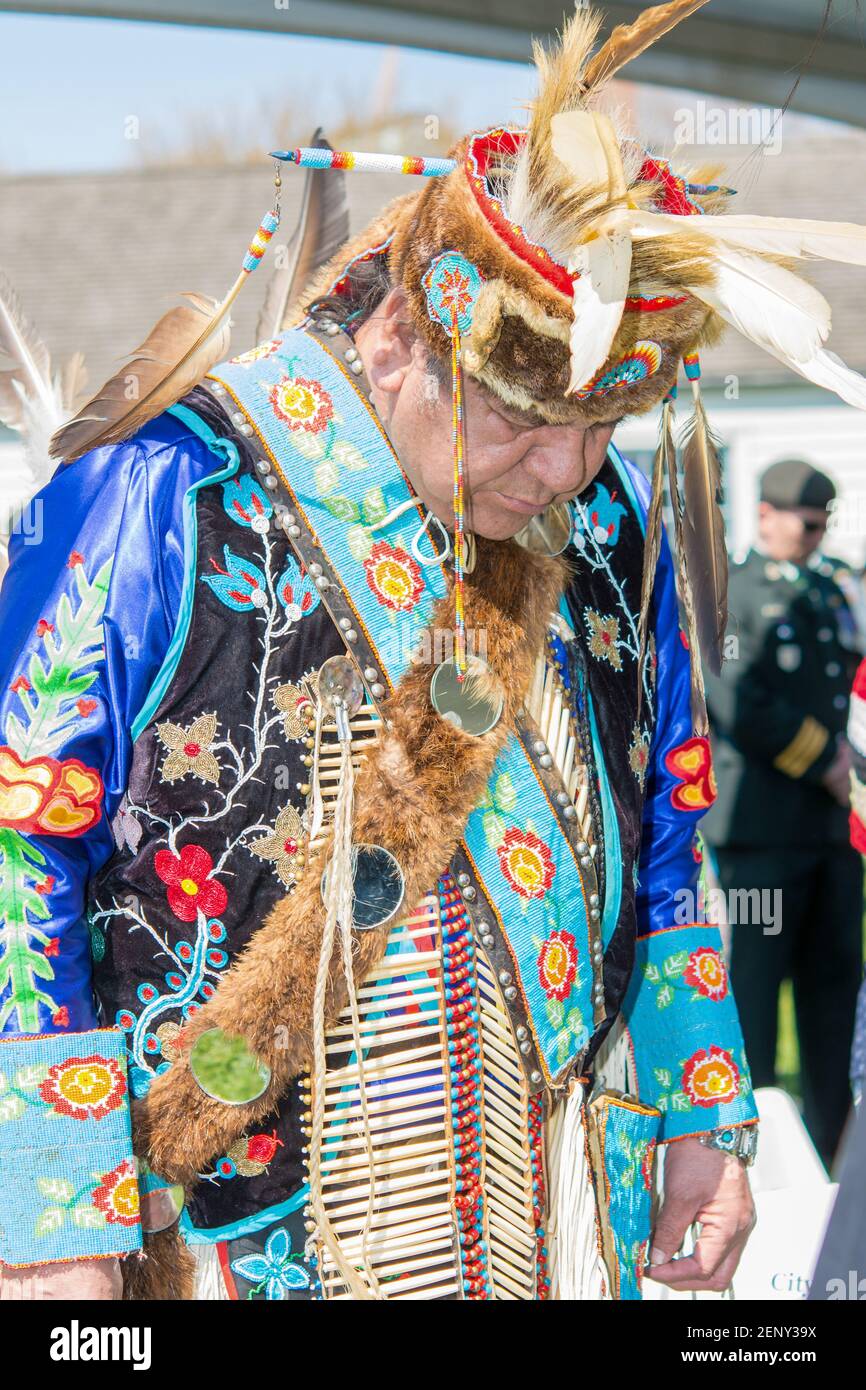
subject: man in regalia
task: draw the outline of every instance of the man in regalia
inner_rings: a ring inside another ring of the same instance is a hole
[[[696,6],[680,1],[649,12],[597,49],[598,19],[581,11],[539,66],[539,92],[527,130],[496,129],[462,140],[449,161],[406,160],[406,172],[428,177],[301,284],[277,285],[278,314],[258,348],[227,357],[226,307],[180,309],[160,323],[131,367],[142,387],[132,408],[115,379],[54,440],[62,465],[42,495],[45,542],[15,548],[2,593],[4,747],[0,751],[0,1296],[113,1296],[121,1266],[126,1297],[440,1299],[640,1297],[644,1272],[681,1290],[727,1287],[753,1220],[747,1176],[758,1118],[717,930],[681,907],[699,877],[696,824],[714,796],[696,641],[714,662],[726,620],[716,460],[700,400],[696,351],[731,317],[748,330],[743,283],[801,284],[763,252],[765,233],[720,216],[728,190],[688,181],[617,133],[588,101],[622,64]],[[618,419],[662,404],[662,427],[653,490],[611,443]],[[696,407],[684,454],[686,512],[679,502],[672,397],[683,360]],[[679,629],[674,561],[660,528],[664,473],[673,491],[690,642]],[[286,152],[295,163],[365,165],[322,148]],[[650,1231],[657,1153],[664,1149],[664,1196]],[[275,222],[267,219],[244,267],[252,269]],[[702,1228],[692,1253],[674,1259],[695,1222]]]

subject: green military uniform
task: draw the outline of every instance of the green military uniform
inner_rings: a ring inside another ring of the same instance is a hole
[[[804,566],[775,562],[753,550],[731,571],[729,589],[728,659],[719,678],[707,678],[718,799],[701,826],[707,842],[715,849],[722,889],[738,896],[727,900],[733,928],[732,974],[756,1086],[774,1083],[778,992],[783,978],[792,977],[796,1003],[806,1119],[818,1149],[827,1160],[834,1151],[848,1109],[847,1066],[861,958],[862,866],[848,839],[848,813],[821,784],[846,728],[849,695],[857,662],[851,613],[834,576],[834,563],[819,557]],[[782,895],[760,902],[754,892]]]

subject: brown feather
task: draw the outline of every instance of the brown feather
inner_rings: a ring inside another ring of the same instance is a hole
[[[178,401],[226,354],[230,337],[229,308],[247,275],[243,274],[220,305],[211,298],[188,293],[187,303],[165,313],[127,362],[75,416],[54,433],[50,447],[51,457],[73,460],[88,450],[130,438],[142,425]],[[135,399],[130,403],[130,387],[136,386]]]
[[[537,95],[532,103],[527,143],[534,148],[540,157],[544,155],[544,147],[549,139],[550,122],[555,113],[582,108],[586,85],[584,73],[602,24],[602,15],[597,11],[578,10],[565,26],[559,44],[549,48],[537,40],[533,45],[533,56],[539,79]]]
[[[269,341],[289,326],[298,300],[315,274],[349,238],[349,213],[345,175],[342,171],[307,169],[297,225],[285,250],[285,264],[277,266],[270,278],[256,329],[257,342]],[[332,149],[321,129],[317,129],[311,143],[314,148]]]
[[[605,43],[586,67],[583,80],[588,89],[595,88],[658,41],[661,37],[704,5],[709,0],[670,0],[670,2],[647,9],[630,25],[617,25]]]
[[[88,375],[83,352],[76,351],[63,366],[60,375],[60,387],[61,401],[64,411],[70,414],[75,412],[84,395]]]
[[[585,199],[571,188],[571,178],[554,153],[550,137],[551,121],[555,115],[582,108],[586,90],[583,78],[583,70],[597,39],[602,20],[601,15],[593,11],[579,10],[564,27],[560,42],[548,48],[537,40],[532,47],[538,75],[538,90],[531,105],[527,135],[509,179],[508,217],[530,230],[530,234],[543,241],[543,235],[533,225],[542,213],[545,222],[570,224],[580,213]]]
[[[708,735],[708,724],[697,620],[684,533],[683,511],[678,479],[676,451],[672,445],[667,457],[669,487],[674,523],[678,588],[684,614],[689,645],[691,685],[691,708],[694,734],[701,736]]]
[[[701,654],[714,675],[720,675],[728,614],[727,605],[728,566],[723,517],[720,506],[721,484],[721,464],[717,443],[709,427],[700,393],[695,389],[694,415],[686,427],[682,440],[684,495],[684,514],[683,537],[693,592]]]
[[[668,466],[668,456],[674,449],[672,432],[673,402],[667,399],[663,404],[660,421],[658,442],[653,464],[651,501],[647,517],[643,566],[639,626],[640,643],[638,665],[638,719],[642,708],[644,668],[647,654],[650,611],[657,566],[661,548],[662,530],[662,516],[665,474]]]

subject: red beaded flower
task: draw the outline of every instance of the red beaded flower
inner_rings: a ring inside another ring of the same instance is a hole
[[[268,395],[273,412],[290,430],[317,433],[324,429],[333,416],[333,403],[331,397],[318,382],[300,377],[293,378],[286,376],[269,388]]]
[[[574,936],[566,930],[558,929],[552,932],[550,936],[543,944],[539,953],[537,963],[540,982],[548,998],[564,1001],[570,992],[577,973],[578,955]]]
[[[223,885],[210,877],[214,862],[208,852],[198,845],[185,845],[177,856],[165,848],[157,852],[154,859],[154,867],[157,874],[166,885],[169,905],[174,915],[184,922],[193,922],[200,910],[208,917],[219,917],[227,906],[228,896]]]
[[[424,587],[420,568],[412,556],[403,548],[394,546],[381,539],[374,544],[370,553],[363,563],[369,587],[382,605],[395,611],[409,611],[415,607]]]
[[[99,1186],[92,1192],[92,1202],[95,1207],[104,1212],[108,1223],[132,1226],[138,1225],[140,1209],[138,1185],[132,1160],[126,1159],[108,1174],[102,1175]]]
[[[726,967],[718,951],[707,947],[697,949],[690,954],[689,961],[683,975],[685,982],[693,986],[704,997],[714,1000],[720,1000],[726,996],[728,988],[728,980]]]
[[[707,1108],[732,1102],[739,1093],[740,1087],[739,1071],[730,1052],[712,1044],[709,1049],[698,1050],[686,1063],[682,1075],[682,1087],[694,1104]]]
[[[507,831],[497,850],[502,872],[513,890],[525,898],[541,898],[550,889],[556,870],[551,853],[547,845],[533,832],[511,827]]]
[[[100,1120],[121,1105],[127,1089],[124,1073],[117,1059],[92,1054],[86,1057],[70,1057],[50,1068],[46,1078],[39,1086],[40,1098],[57,1113],[81,1120]]]

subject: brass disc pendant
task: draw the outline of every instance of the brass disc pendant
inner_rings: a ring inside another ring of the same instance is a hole
[[[369,931],[385,925],[394,917],[403,899],[405,888],[404,876],[396,857],[383,847],[372,844],[360,844],[352,848],[354,893],[352,926],[359,931]],[[321,886],[322,899],[326,900],[328,889],[328,867],[322,873]]]
[[[439,715],[467,733],[476,736],[482,736],[495,727],[501,717],[504,703],[502,696],[490,691],[489,684],[492,678],[490,668],[477,656],[469,659],[464,680],[458,681],[456,664],[452,659],[439,665],[433,675],[430,688],[431,703]]]
[[[249,1103],[257,1099],[266,1091],[271,1079],[270,1068],[254,1055],[243,1037],[226,1034],[221,1028],[212,1028],[200,1035],[194,1042],[189,1055],[190,1070],[200,1089],[208,1096],[229,1105],[239,1105]]]
[[[556,556],[564,552],[570,541],[573,528],[572,510],[568,503],[553,503],[544,512],[533,518],[513,537],[522,546],[533,553],[551,557]]]

